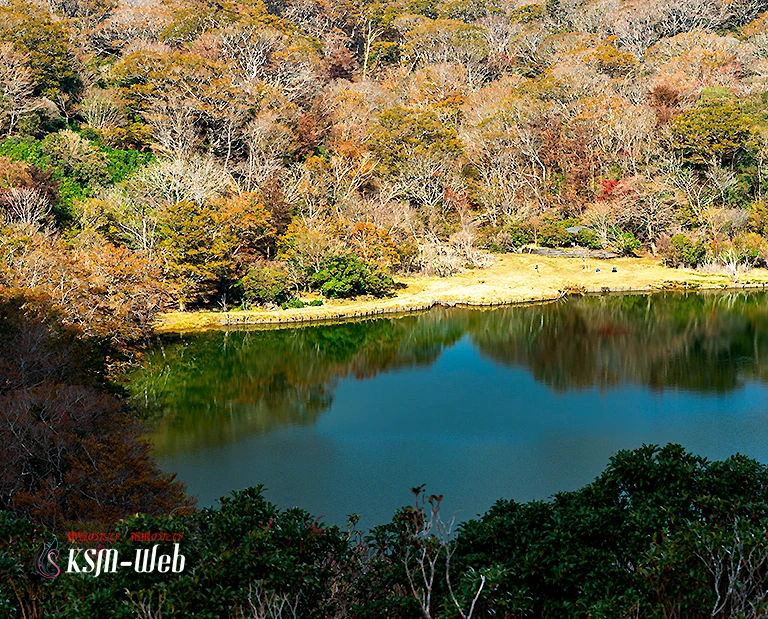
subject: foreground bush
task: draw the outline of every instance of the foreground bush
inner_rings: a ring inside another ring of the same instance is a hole
[[[685,618],[765,616],[768,590],[768,466],[738,455],[716,463],[688,453],[676,444],[619,452],[597,480],[577,491],[558,494],[552,500],[527,503],[501,500],[479,519],[463,523],[454,537],[451,520],[440,515],[441,496],[426,496],[422,488],[415,488],[415,505],[398,510],[391,522],[362,535],[354,529],[354,517],[346,529],[324,525],[300,509],[281,510],[264,500],[260,487],[235,493],[221,501],[221,508],[159,517],[138,515],[120,522],[113,531],[162,531],[184,535],[181,547],[188,565],[181,574],[137,574],[131,569],[97,577],[65,573],[48,583],[30,573],[28,566],[36,547],[51,540],[51,532],[9,512],[0,512],[0,611],[9,616],[77,617],[81,619],[147,616],[216,618],[221,617],[613,617]],[[139,543],[123,540],[111,546],[130,556]]]
[[[618,453],[598,480],[580,490],[556,495],[552,501],[523,504],[501,500],[479,520],[468,522],[461,533],[456,560],[464,569],[505,568],[506,576],[499,587],[499,598],[482,604],[487,612],[504,602],[527,616],[658,617],[759,617],[768,601],[768,467],[739,454],[721,462],[712,462],[684,451],[679,445],[661,448],[650,446]]]

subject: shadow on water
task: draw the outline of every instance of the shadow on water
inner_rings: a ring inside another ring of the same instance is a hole
[[[158,456],[187,453],[288,427],[313,425],[332,405],[337,387],[342,379],[370,379],[382,373],[432,367],[444,352],[466,337],[479,356],[501,367],[523,369],[556,394],[595,388],[607,391],[619,385],[632,385],[655,391],[678,390],[722,395],[740,388],[749,379],[764,382],[768,376],[768,296],[762,293],[705,293],[610,296],[573,298],[548,305],[487,310],[437,309],[419,315],[342,324],[275,330],[228,331],[166,337],[147,354],[145,367],[134,375],[130,386],[137,402],[161,414],[152,437]]]

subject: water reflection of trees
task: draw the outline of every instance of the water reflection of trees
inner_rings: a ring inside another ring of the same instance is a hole
[[[537,379],[558,390],[632,383],[654,388],[679,388],[706,392],[733,390],[748,376],[764,376],[767,370],[760,360],[766,358],[768,342],[768,309],[763,295],[719,294],[609,296],[573,299],[557,304],[524,309],[514,313],[503,312],[488,314],[486,328],[481,332],[473,332],[473,339],[482,353],[500,363],[528,368]]]
[[[467,334],[482,355],[500,364],[529,369],[536,379],[559,391],[631,383],[657,389],[673,387],[708,392],[733,390],[747,377],[767,378],[768,372],[762,359],[768,359],[768,308],[765,294],[643,295],[575,298],[552,305],[479,311],[462,309],[440,310],[403,318],[279,330],[218,332],[170,339],[147,355],[147,369],[136,375],[132,385],[137,398],[164,413],[154,438],[161,454],[227,442],[244,435],[284,426],[312,423],[330,404],[338,381],[345,377],[368,378],[380,372],[433,364],[442,351]]]
[[[444,348],[454,344],[465,331],[441,311],[410,317],[279,330],[214,332],[188,337],[170,338],[147,355],[145,368],[133,377],[132,390],[137,401],[148,408],[163,413],[153,439],[160,453],[182,451],[207,445],[226,443],[238,437],[287,425],[310,424],[330,405],[337,382],[344,377],[367,378],[384,371],[432,364]]]

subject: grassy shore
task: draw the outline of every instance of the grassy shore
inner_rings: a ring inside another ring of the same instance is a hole
[[[559,258],[525,254],[508,254],[495,257],[494,263],[487,268],[472,270],[447,278],[420,276],[407,276],[399,279],[405,286],[392,297],[381,299],[331,300],[318,307],[272,311],[260,310],[217,312],[175,312],[162,315],[156,326],[157,332],[183,332],[242,324],[275,324],[282,325],[312,321],[331,320],[424,310],[438,304],[486,306],[546,302],[571,293],[625,292],[673,289],[710,289],[714,288],[768,286],[768,270],[760,269],[741,274],[737,282],[724,274],[707,274],[693,270],[673,269],[662,266],[659,260],[644,258],[624,258],[609,260],[588,259],[586,263],[580,258]],[[618,272],[611,272],[614,265]]]

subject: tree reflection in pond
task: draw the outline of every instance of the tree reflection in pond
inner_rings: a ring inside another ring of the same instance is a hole
[[[656,389],[680,388],[703,392],[732,390],[738,387],[746,376],[764,376],[766,368],[760,362],[768,351],[768,307],[765,295],[709,293],[682,295],[669,294],[591,297],[573,299],[555,304],[515,311],[495,312],[488,315],[482,332],[472,331],[473,340],[482,353],[500,363],[528,368],[536,379],[559,391],[597,386],[608,387],[620,383],[633,383]]]
[[[523,368],[548,387],[558,392],[595,387],[608,389],[623,382],[657,390],[676,389],[718,393],[736,389],[748,378],[768,378],[768,298],[765,294],[705,293],[610,296],[574,298],[548,305],[487,310],[439,309],[418,315],[341,324],[276,330],[224,331],[168,337],[147,354],[145,368],[133,376],[131,387],[137,401],[162,414],[152,438],[160,455],[187,452],[292,425],[312,424],[331,404],[338,381],[345,378],[368,379],[380,373],[434,364],[444,350],[467,336],[480,355],[500,365]]]
[[[462,322],[448,317],[444,311],[401,318],[289,329],[210,332],[198,335],[166,338],[163,343],[147,355],[145,367],[133,377],[131,388],[137,401],[143,406],[163,413],[152,438],[158,453],[173,453],[204,445],[225,443],[248,434],[265,432],[280,426],[312,423],[331,403],[335,386],[340,378],[351,376],[362,379],[390,370],[434,363],[443,348],[456,342],[463,334]]]

